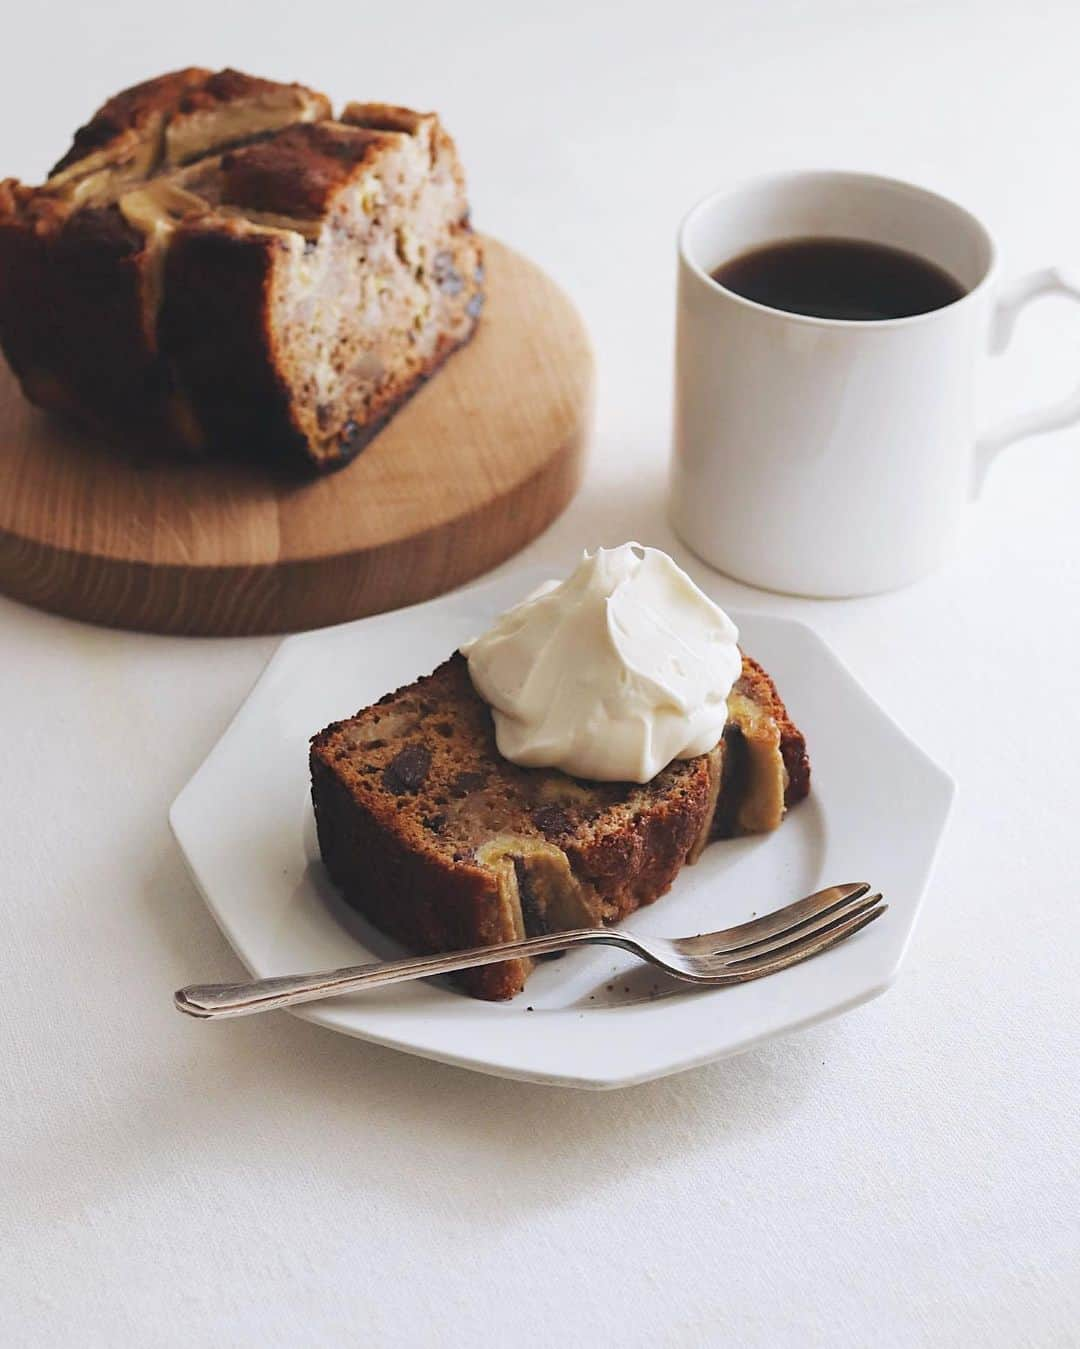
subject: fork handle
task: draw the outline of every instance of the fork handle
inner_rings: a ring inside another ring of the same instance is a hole
[[[193,985],[178,990],[173,997],[177,1010],[198,1018],[226,1018],[283,1008],[311,1001],[419,978],[429,977],[521,957],[533,957],[590,944],[610,944],[639,953],[638,948],[628,934],[601,928],[572,930],[489,946],[425,957],[414,957],[388,962],[377,962],[313,973],[279,976],[240,983]]]

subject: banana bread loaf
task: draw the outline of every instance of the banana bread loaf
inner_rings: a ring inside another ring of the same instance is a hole
[[[481,249],[469,223],[463,173],[452,141],[435,116],[378,104],[351,103],[334,119],[326,96],[301,86],[193,68],[154,79],[110,99],[86,126],[40,188],[0,181],[0,344],[27,397],[147,454],[238,456],[318,472],[339,468],[357,454],[394,412],[473,330],[483,302]]]

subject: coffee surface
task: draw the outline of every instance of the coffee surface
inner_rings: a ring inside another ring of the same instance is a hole
[[[912,316],[937,310],[961,298],[966,291],[948,272],[918,255],[900,249],[858,239],[834,238],[797,238],[764,245],[731,258],[712,273],[713,279],[736,294],[771,308],[814,317],[861,321],[878,321]]]

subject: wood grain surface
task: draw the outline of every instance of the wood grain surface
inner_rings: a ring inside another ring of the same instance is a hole
[[[347,469],[316,482],[284,482],[241,464],[137,463],[28,405],[8,367],[0,359],[0,590],[24,602],[92,622],[167,633],[252,634],[316,627],[420,601],[450,589],[503,561],[541,532],[568,504],[579,482],[591,415],[593,363],[587,337],[571,302],[536,266],[496,241],[488,239],[489,302],[473,341],[454,356]]]

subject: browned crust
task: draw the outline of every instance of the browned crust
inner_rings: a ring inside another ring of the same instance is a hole
[[[185,95],[212,78],[210,70],[192,67],[165,74],[127,89],[106,101],[87,123],[76,131],[72,145],[50,172],[51,177],[92,153],[120,143],[134,132],[135,137],[151,134],[154,126],[160,119],[177,109]]]
[[[810,786],[810,764],[804,735],[792,720],[771,676],[755,660],[744,653],[740,686],[757,705],[767,710],[780,729],[781,738],[780,749],[788,775],[788,783],[785,794],[785,804],[789,807],[809,794]]]
[[[310,101],[315,116],[329,118],[332,108],[325,95],[296,83],[284,85],[229,68],[216,72],[203,68],[191,67],[163,75],[129,88],[109,99],[75,135],[72,146],[50,172],[52,177],[98,151],[111,150],[122,153],[126,146],[157,136],[167,119],[212,112],[281,91],[290,90]]]
[[[217,72],[203,72],[207,77],[201,82],[192,81],[185,89],[177,105],[178,111],[185,114],[200,111],[211,111],[223,105],[249,99],[262,94],[271,94],[286,88],[314,98],[320,103],[323,116],[330,116],[330,102],[324,95],[296,82],[286,84],[247,74],[233,68],[226,68]]]
[[[0,338],[11,367],[34,402],[84,422],[97,432],[127,431],[151,437],[161,429],[159,418],[168,376],[157,363],[155,335],[148,329],[143,290],[149,260],[140,234],[129,227],[115,207],[82,211],[72,216],[58,233],[37,233],[0,219]]]
[[[224,176],[223,202],[252,210],[300,218],[320,218],[326,213],[335,195],[356,178],[379,153],[395,144],[392,137],[380,131],[323,122],[294,125],[272,138],[228,153],[221,162]]]
[[[378,130],[412,134],[426,121],[435,121],[435,114],[418,112],[401,106],[376,103],[350,102],[344,108],[339,119],[343,123]]]

